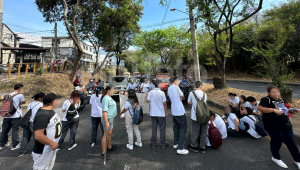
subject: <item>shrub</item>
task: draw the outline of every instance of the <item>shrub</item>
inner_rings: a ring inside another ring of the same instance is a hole
[[[35,75],[40,76],[44,73],[44,69],[43,68],[39,68],[35,70]]]

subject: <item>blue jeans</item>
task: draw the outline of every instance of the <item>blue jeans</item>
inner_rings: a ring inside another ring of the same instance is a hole
[[[104,134],[104,130],[103,126],[101,122],[101,117],[91,117],[92,125],[91,140],[91,144],[94,143],[96,143],[97,137],[98,126],[100,125],[102,133],[101,138],[101,140]]]
[[[11,129],[12,129],[12,147],[16,147],[19,143],[19,135],[18,137],[19,124],[21,120],[21,116],[20,118],[5,118],[3,119],[2,130],[0,137],[0,146],[4,146],[8,141],[8,134]]]
[[[245,131],[246,128],[243,121],[241,120],[239,120],[239,124],[238,128],[241,130]]]
[[[28,128],[24,128],[23,131],[23,137],[22,139],[19,153],[22,154],[26,152],[26,148],[31,139],[32,135],[33,137],[33,141],[34,139],[34,133],[33,126],[33,122],[30,122],[29,126]]]
[[[279,151],[281,147],[283,142],[284,142],[291,154],[295,162],[300,162],[300,155],[299,150],[295,142],[294,137],[293,130],[292,128],[289,130],[283,130],[267,129],[267,131],[269,134],[271,138],[270,144],[272,155],[275,159],[281,160],[280,154]]]

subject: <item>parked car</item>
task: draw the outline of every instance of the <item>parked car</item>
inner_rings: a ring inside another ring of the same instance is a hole
[[[166,93],[168,89],[170,81],[169,83],[169,81],[170,77],[168,76],[159,76],[161,77],[157,77],[156,80],[161,80],[162,82],[162,86],[161,90],[165,92]]]
[[[8,73],[9,67],[6,65],[0,65],[0,72],[3,73]],[[11,73],[14,73],[18,71],[16,67],[12,66],[11,67]]]
[[[113,96],[115,96],[120,95],[118,94],[122,91],[125,92],[127,84],[128,84],[128,77],[126,76],[113,76],[115,77],[111,77],[109,81],[106,82],[106,86],[110,85],[113,86],[114,90],[114,92]]]

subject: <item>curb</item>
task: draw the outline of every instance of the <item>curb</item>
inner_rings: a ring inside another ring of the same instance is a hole
[[[245,82],[258,83],[271,84],[271,81],[267,81],[253,80],[247,80],[233,79],[226,79],[226,81],[234,81]],[[300,83],[286,82],[287,85],[300,86]],[[214,80],[211,78],[207,78],[207,80]]]

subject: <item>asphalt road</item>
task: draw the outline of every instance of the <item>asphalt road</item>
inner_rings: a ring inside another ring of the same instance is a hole
[[[165,169],[169,170],[190,169],[220,170],[227,169],[232,169],[255,170],[262,169],[283,170],[271,161],[271,154],[269,146],[270,139],[264,138],[257,140],[245,136],[237,138],[229,137],[223,141],[223,145],[217,149],[207,148],[206,154],[196,153],[191,153],[187,155],[177,155],[176,150],[172,148],[173,135],[172,128],[172,116],[167,117],[167,132],[166,136],[171,145],[167,149],[158,148],[154,150],[150,148],[151,130],[151,123],[149,115],[145,115],[144,120],[139,127],[141,132],[143,147],[139,148],[135,146],[132,151],[127,149],[126,146],[128,140],[125,128],[125,120],[116,116],[115,123],[112,139],[112,143],[118,146],[117,150],[111,154],[112,159],[108,161],[106,166],[103,165],[103,161],[100,157],[101,150],[100,141],[100,132],[98,138],[98,142],[94,148],[89,147],[91,128],[90,112],[89,107],[86,107],[80,117],[80,122],[76,138],[78,146],[71,151],[67,151],[67,142],[70,136],[67,136],[63,145],[62,149],[58,152],[55,165],[53,170],[89,170],[100,169],[123,170],[125,165],[129,165],[132,170],[141,170]],[[21,158],[17,158],[19,150],[13,151],[7,148],[0,151],[0,170],[28,170],[32,169],[33,161],[31,157],[33,144],[32,140],[27,148],[29,152]],[[296,170],[293,160],[287,149],[288,148],[282,147],[281,154],[283,161],[288,165],[290,170]],[[190,107],[186,106],[188,121],[188,128],[186,138],[185,146],[190,144],[190,134],[191,130],[190,123]]]
[[[267,94],[267,87],[271,86],[269,84],[261,83],[244,82],[234,81],[227,80],[226,82],[228,87],[233,88],[244,90],[252,91],[254,92],[263,93]],[[295,98],[300,99],[300,86],[289,86],[293,91],[293,98]],[[205,82],[208,83],[213,84],[213,80],[203,80],[204,84]]]

